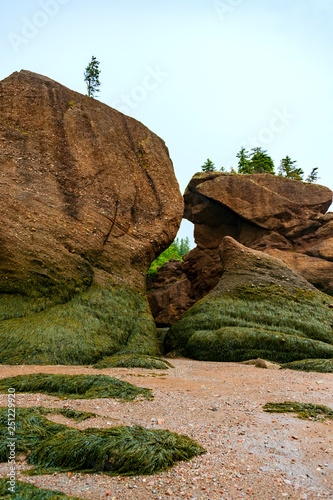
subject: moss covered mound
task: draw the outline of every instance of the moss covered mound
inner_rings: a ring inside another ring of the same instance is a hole
[[[137,396],[141,396],[147,399],[154,399],[150,389],[142,388],[106,375],[65,375],[45,374],[39,373],[37,374],[21,375],[0,380],[0,391],[5,392],[10,388],[14,388],[16,392],[35,393],[45,393],[53,396],[64,397],[71,399],[83,399],[114,398],[129,401],[134,400]]]
[[[282,403],[268,403],[263,407],[264,411],[272,413],[296,413],[299,418],[303,419],[307,419],[324,420],[325,418],[329,419],[333,419],[333,410],[323,405],[318,405],[310,403],[288,402]]]
[[[282,365],[282,369],[289,369],[301,371],[306,371],[311,372],[309,371],[324,373],[333,373],[333,359],[303,359],[305,360],[295,361],[290,363],[286,363]]]
[[[17,408],[16,413],[16,452],[30,452],[27,463],[37,466],[34,473],[51,473],[55,471],[70,471],[103,472],[113,475],[126,475],[153,474],[168,468],[178,461],[191,459],[195,456],[205,453],[204,448],[186,436],[176,434],[166,430],[152,430],[141,427],[117,427],[109,429],[87,429],[82,431],[49,421],[37,410],[33,408]],[[7,408],[0,408],[0,461],[6,461],[8,453],[7,440]]]
[[[140,355],[128,354],[126,355],[118,355],[110,357],[107,357],[97,363],[93,368],[109,368],[113,367],[134,368],[156,369],[160,369],[164,370],[170,368],[168,367],[173,367],[169,362],[160,358],[150,356]]]
[[[64,364],[71,365],[94,364],[106,356],[111,356],[121,352],[123,354],[141,354],[159,356],[155,324],[151,315],[145,294],[124,286],[115,286],[103,287],[93,286],[87,291],[79,293],[66,302],[62,296],[55,297],[53,291],[49,297],[43,296],[30,287],[23,289],[20,294],[0,294],[0,359],[2,364]]]
[[[175,349],[179,354],[200,360],[215,361],[243,361],[255,358],[261,358],[280,363],[285,363],[308,358],[333,359],[333,311],[327,306],[331,303],[331,298],[315,290],[292,289],[277,285],[262,284],[237,286],[230,291],[214,291],[193,306],[169,331],[166,338],[166,351]]]
[[[15,485],[14,492],[9,490],[10,485],[9,484],[8,479],[0,479],[0,499],[9,500],[80,500],[78,497],[68,496],[61,492],[56,491],[52,490],[47,490],[39,488],[31,484],[16,480]]]

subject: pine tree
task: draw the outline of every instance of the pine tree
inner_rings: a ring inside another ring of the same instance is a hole
[[[296,166],[297,162],[295,160],[291,160],[290,156],[286,156],[283,160],[282,158],[278,171],[278,175],[297,180],[303,180],[304,172],[301,168],[297,167]]]
[[[243,146],[237,155],[236,155],[238,159],[239,157],[238,168],[238,173],[243,174],[253,173],[250,171],[249,160],[248,152]]]
[[[190,242],[189,237],[184,238],[186,239],[181,238],[178,252],[180,257],[182,257],[187,254],[190,250]]]
[[[92,56],[91,62],[89,64],[86,68],[85,70],[84,77],[85,75],[84,81],[86,82],[88,94],[89,97],[94,97],[96,92],[100,91],[98,87],[100,86],[99,75],[100,75],[99,64],[100,64],[97,60],[95,56]]]
[[[215,164],[208,158],[207,160],[201,168],[203,172],[209,172],[216,171],[215,166]]]
[[[262,150],[262,147],[252,148],[252,153],[249,162],[249,173],[269,173],[274,174],[274,163],[271,157],[267,153],[267,151]]]
[[[319,179],[318,174],[318,168],[316,167],[314,167],[309,175],[306,179],[306,182],[310,183],[314,183]]]

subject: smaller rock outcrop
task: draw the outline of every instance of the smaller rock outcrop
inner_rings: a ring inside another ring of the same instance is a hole
[[[210,361],[242,361],[259,358],[279,363],[284,363],[309,358],[333,359],[333,312],[329,307],[332,298],[319,291],[302,277],[293,272],[288,266],[278,259],[264,253],[245,247],[230,237],[224,237],[220,249],[222,267],[222,276],[217,286],[208,295],[191,307],[169,331],[165,340],[166,350],[175,350],[180,354],[196,359]]]
[[[326,187],[268,174],[237,175],[216,172],[204,173],[194,174],[184,194],[185,206],[184,217],[195,224],[194,235],[197,247],[184,258],[183,270],[191,283],[191,293],[197,300],[203,297],[216,286],[222,274],[222,268],[219,258],[219,247],[224,236],[230,236],[245,246],[268,253],[282,260],[297,273],[326,293],[333,294],[333,213],[326,213],[332,202],[332,191]]]

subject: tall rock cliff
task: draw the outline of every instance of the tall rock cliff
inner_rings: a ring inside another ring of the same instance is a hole
[[[144,290],[145,276],[151,261],[173,241],[181,222],[183,203],[168,151],[163,141],[142,124],[93,99],[74,92],[46,77],[22,70],[0,82],[0,354],[2,363],[89,363],[117,352],[157,353],[155,331]]]

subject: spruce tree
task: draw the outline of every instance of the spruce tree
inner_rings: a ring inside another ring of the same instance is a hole
[[[92,56],[91,62],[89,64],[85,69],[84,78],[85,76],[84,81],[86,82],[88,94],[89,97],[95,97],[95,93],[99,92],[100,91],[98,87],[100,86],[99,75],[100,75],[99,64],[100,64],[97,60],[95,56]]]
[[[306,182],[310,183],[314,183],[319,179],[318,174],[318,167],[314,167],[309,175],[306,179]]]
[[[243,146],[237,155],[236,155],[238,159],[239,157],[238,168],[238,173],[243,174],[253,173],[250,171],[249,160],[248,152]]]
[[[249,162],[249,173],[269,173],[274,174],[274,163],[271,157],[267,153],[267,151],[264,151],[261,147],[257,147],[252,149],[252,153]]]
[[[300,168],[296,166],[297,162],[295,160],[291,160],[290,156],[286,156],[283,160],[282,158],[278,171],[278,175],[297,180],[303,180],[304,171]]]
[[[209,172],[216,171],[215,166],[215,164],[208,158],[207,160],[201,168],[203,172]]]

